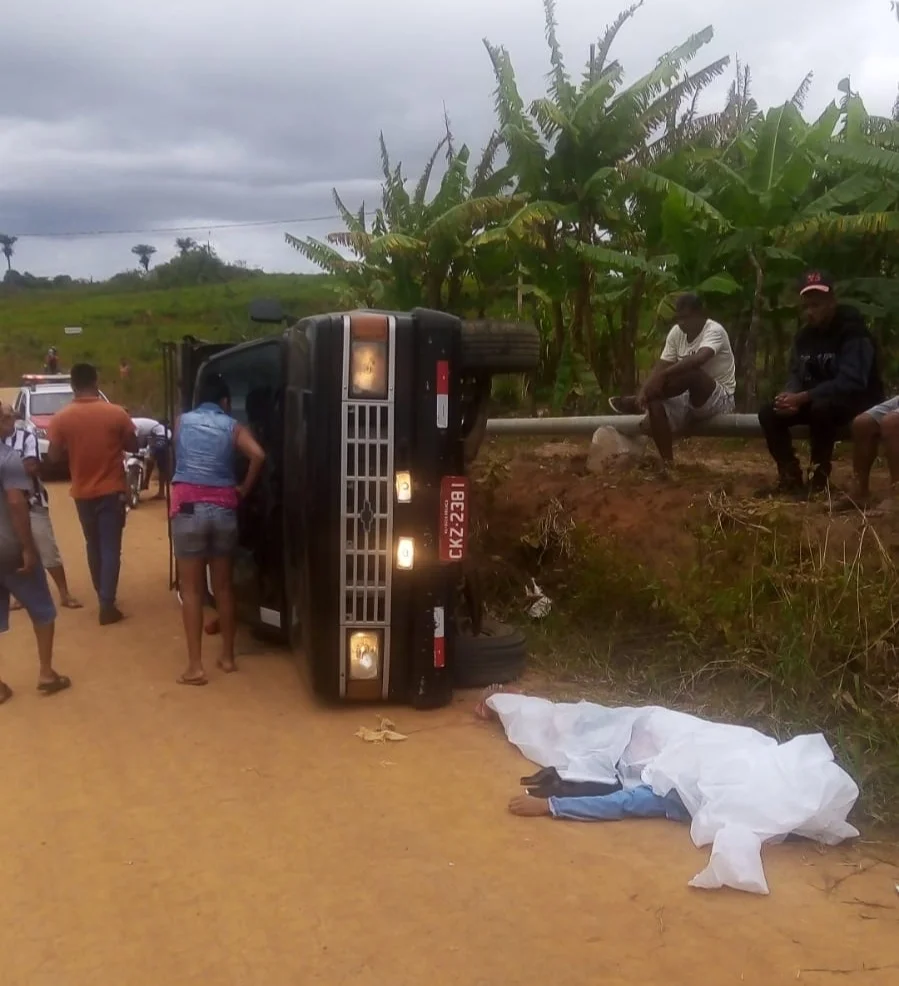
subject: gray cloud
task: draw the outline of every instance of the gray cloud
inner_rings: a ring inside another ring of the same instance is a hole
[[[377,133],[383,128],[392,154],[414,176],[441,132],[444,102],[458,138],[480,146],[492,130],[492,78],[482,36],[509,47],[525,97],[540,95],[547,66],[540,0],[383,0],[374,6],[354,0],[334,0],[323,6],[276,0],[159,0],[143,7],[106,0],[33,0],[4,9],[0,49],[0,85],[9,98],[0,114],[0,230],[16,234],[197,225],[331,215],[330,187],[335,184],[352,205],[376,199],[379,176]],[[899,81],[899,29],[885,0],[856,0],[847,19],[844,0],[758,0],[750,6],[715,0],[651,0],[620,36],[617,54],[631,74],[646,70],[657,55],[711,21],[718,32],[706,55],[737,54],[752,66],[758,100],[766,105],[787,99],[809,69],[817,73],[809,111],[819,111],[833,97],[837,80],[849,73],[873,111],[888,112]],[[142,234],[70,239],[21,237],[15,259],[18,267],[36,272],[104,276],[131,264],[130,245],[142,238],[159,246],[161,260],[170,252],[175,233]],[[285,247],[280,226],[212,231],[211,239],[225,256],[274,269],[303,269],[304,261]],[[621,7],[589,0],[558,0],[560,36],[573,71],[580,71],[590,44]],[[322,235],[336,224],[328,221],[292,227],[294,232]]]

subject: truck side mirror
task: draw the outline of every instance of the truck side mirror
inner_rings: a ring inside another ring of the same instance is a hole
[[[261,323],[280,324],[285,320],[285,314],[282,305],[277,299],[254,299],[249,306],[249,316],[252,321]]]

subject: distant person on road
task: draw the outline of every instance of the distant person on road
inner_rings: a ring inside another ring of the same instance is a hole
[[[155,468],[158,473],[158,491],[155,499],[165,500],[170,470],[171,432],[166,423],[143,417],[133,417],[133,421],[137,435],[139,448],[148,448],[150,452],[145,479],[144,489],[148,489]]]
[[[171,529],[182,601],[182,613],[188,652],[188,667],[178,680],[180,684],[202,686],[208,683],[202,660],[203,608],[206,592],[206,571],[209,567],[222,638],[222,652],[217,666],[227,674],[236,671],[234,650],[236,618],[233,582],[233,558],[238,542],[237,507],[256,483],[266,455],[249,430],[231,417],[230,391],[222,377],[213,373],[201,385],[199,405],[181,416],[175,427],[175,469],[171,486]],[[250,463],[244,480],[237,483],[237,452]]]
[[[44,373],[55,375],[59,373],[59,363],[57,349],[51,346],[48,350],[46,357],[44,369]]]
[[[647,414],[644,425],[651,435],[666,467],[673,466],[673,435],[686,431],[691,423],[733,412],[736,383],[735,361],[729,337],[723,326],[708,318],[703,302],[696,294],[680,295],[675,308],[677,322],[669,332],[661,356],[637,395],[610,398],[610,405],[615,413],[629,415]]]
[[[759,495],[818,493],[828,490],[831,475],[833,450],[839,431],[860,414],[880,403],[884,396],[875,343],[860,312],[852,306],[838,302],[832,280],[820,270],[806,272],[800,283],[800,298],[804,322],[795,339],[790,362],[790,375],[783,392],[759,411],[759,419],[771,455],[777,465],[778,480],[775,486],[759,491]],[[789,431],[795,425],[808,425],[812,473],[808,488]]]
[[[61,607],[80,610],[81,604],[69,591],[66,574],[56,540],[50,515],[48,493],[40,478],[39,454],[36,435],[33,427],[24,424],[17,427],[14,411],[6,404],[0,410],[0,435],[6,446],[14,450],[22,459],[25,470],[32,482],[32,489],[29,499],[32,534],[43,566],[58,588]],[[22,608],[17,604],[13,604],[12,609]]]
[[[123,382],[129,380],[131,369],[129,361],[124,357],[122,357],[119,362],[119,370],[120,378]]]
[[[51,462],[61,463],[68,457],[71,479],[71,494],[75,502],[85,539],[90,573],[100,603],[99,622],[105,626],[120,622],[124,618],[116,603],[121,563],[122,538],[126,514],[126,484],[123,455],[137,450],[137,438],[133,424],[124,408],[107,402],[99,396],[97,371],[91,364],[81,363],[71,367],[71,381],[74,397],[71,403],[53,415],[48,429],[50,444],[48,455]]]
[[[4,444],[0,444],[0,634],[9,630],[9,607],[11,594],[21,603],[31,620],[37,644],[39,661],[38,691],[46,695],[54,694],[71,687],[70,679],[57,673],[52,666],[56,611],[32,533],[29,504],[33,486],[17,453]],[[0,680],[0,705],[12,698],[12,689]],[[12,410],[3,407],[3,416]]]

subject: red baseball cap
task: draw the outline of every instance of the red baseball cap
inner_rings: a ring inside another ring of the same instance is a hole
[[[825,294],[832,294],[834,290],[833,280],[826,274],[819,270],[810,270],[805,273],[801,279],[799,292],[801,296],[813,292],[817,292]]]

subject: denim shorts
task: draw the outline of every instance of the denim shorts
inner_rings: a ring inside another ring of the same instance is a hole
[[[237,514],[235,510],[212,504],[198,502],[184,505],[181,511],[172,517],[171,522],[174,553],[176,558],[205,558],[228,557],[235,552],[238,540]]]
[[[39,563],[32,571],[26,574],[16,573],[0,576],[0,633],[8,632],[9,626],[10,595],[15,597],[27,612],[33,623],[38,626],[48,625],[55,621],[57,613],[50,591],[45,570]]]

